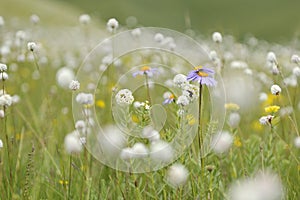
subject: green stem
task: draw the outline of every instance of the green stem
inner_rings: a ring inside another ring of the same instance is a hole
[[[148,76],[146,73],[145,75],[146,87],[148,100],[150,104],[151,107],[152,104],[150,92],[149,83]]]
[[[203,89],[201,82],[199,85],[199,100],[198,105],[199,109],[198,120],[198,138],[199,152],[201,163],[202,174],[203,172],[204,174],[204,157],[202,149],[203,151],[203,136],[201,122],[202,105],[202,87]]]
[[[68,191],[68,199],[71,199],[71,185],[72,177],[71,179],[72,173],[72,155],[70,155],[69,164],[69,181],[68,186],[69,184]]]

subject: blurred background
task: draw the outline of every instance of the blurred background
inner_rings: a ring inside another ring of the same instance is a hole
[[[251,34],[258,38],[273,42],[278,42],[288,40],[292,37],[298,37],[300,34],[300,0],[195,0],[83,0],[0,0],[1,4],[0,9],[0,16],[9,17],[16,15],[28,18],[32,14],[36,14],[40,16],[42,21],[46,21],[58,26],[64,24],[71,25],[77,23],[77,15],[74,20],[72,16],[86,13],[91,15],[93,20],[103,24],[109,18],[114,17],[118,19],[122,25],[137,26],[156,26],[169,28],[184,32],[188,29],[192,29],[197,34],[209,35],[215,31],[233,35],[239,39],[243,39]]]

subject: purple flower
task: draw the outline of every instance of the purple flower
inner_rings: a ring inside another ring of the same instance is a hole
[[[163,105],[168,104],[172,104],[170,103],[175,102],[175,96],[173,94],[169,94],[165,99],[163,102]]]
[[[152,68],[148,66],[142,66],[140,70],[133,73],[133,77],[136,77],[138,75],[147,75],[148,77],[152,77],[154,73],[158,73],[157,68]]]
[[[199,67],[195,67],[193,71],[189,72],[189,74],[187,76],[187,80],[190,81],[196,81],[201,84],[204,85],[211,86],[215,86],[217,83],[213,77],[212,77],[214,74],[214,70],[206,68],[201,67],[203,66],[197,66]]]

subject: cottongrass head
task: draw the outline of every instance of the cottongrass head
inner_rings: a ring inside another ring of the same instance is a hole
[[[177,74],[173,79],[173,83],[178,87],[182,89],[188,84],[187,77],[185,75],[181,74]]]
[[[80,140],[79,134],[75,131],[71,133],[70,133],[65,137],[64,142],[65,149],[68,154],[76,153],[80,153],[82,151],[83,147],[82,142]]]
[[[80,85],[79,81],[75,80],[72,80],[69,85],[69,89],[73,90],[74,91],[78,90],[79,88],[80,90]]]
[[[278,85],[275,84],[271,86],[271,90],[270,88],[272,94],[275,95],[279,95],[281,92],[281,87]]]
[[[114,18],[110,18],[112,19],[109,19],[107,23],[107,27],[108,31],[112,33],[116,31],[116,30],[119,26],[119,22]]]
[[[174,164],[168,169],[167,174],[166,180],[169,185],[175,188],[182,186],[187,182],[189,174],[189,172],[184,165],[176,163],[177,164]]]
[[[28,42],[27,45],[27,49],[30,51],[34,52],[36,50],[37,46],[35,42]]]
[[[297,136],[294,140],[294,144],[296,148],[300,148],[300,136]]]
[[[86,14],[83,14],[79,16],[79,23],[83,25],[86,25],[90,23],[91,19],[90,15]]]
[[[92,105],[94,102],[94,98],[93,94],[89,93],[81,93],[77,94],[76,98],[76,102],[80,103],[78,104],[87,105]]]
[[[160,136],[159,132],[155,130],[152,126],[147,126],[143,128],[142,133],[143,137],[148,139],[151,142],[159,141],[160,140]]]
[[[0,112],[0,118],[4,118],[5,117],[5,113],[4,110],[1,109]]]
[[[215,153],[220,154],[221,154],[229,150],[232,145],[233,141],[233,137],[230,133],[226,131],[222,131],[214,135],[211,143],[211,147]]]
[[[257,173],[255,177],[237,181],[230,187],[229,194],[230,200],[281,200],[283,196],[283,188],[280,180],[278,176],[268,171],[264,171],[266,172],[261,172]]]
[[[6,107],[11,106],[13,102],[12,101],[12,97],[8,94],[0,94],[0,106],[2,106]]]
[[[236,112],[233,112],[229,114],[228,121],[228,125],[232,128],[237,128],[239,124],[241,119],[240,114]]]
[[[172,148],[170,144],[164,141],[161,140],[154,143],[151,143],[150,148],[150,156],[153,161],[159,163],[167,163],[171,161],[174,156],[174,153]]]
[[[212,40],[217,43],[221,43],[222,41],[222,37],[221,33],[217,32],[214,32],[212,35]]]
[[[291,56],[291,62],[296,64],[300,64],[300,56],[296,54],[295,54]]]
[[[62,87],[63,88],[68,89],[69,87],[70,82],[73,80],[74,80],[75,76],[74,71],[67,67],[62,67],[64,68],[59,69],[56,74],[56,78],[58,85]]]
[[[0,63],[0,72],[4,72],[7,71],[7,65],[2,63]]]

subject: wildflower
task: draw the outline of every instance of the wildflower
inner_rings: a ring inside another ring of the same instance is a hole
[[[4,26],[5,24],[4,18],[1,16],[0,17],[0,27]]]
[[[179,96],[176,103],[179,105],[186,106],[190,103],[188,98],[186,97],[188,96],[182,95],[180,96]]]
[[[272,85],[271,88],[271,93],[274,95],[279,95],[281,93],[281,89],[280,86],[276,85]]]
[[[79,93],[78,95],[77,93],[76,100],[77,102],[84,105],[92,105],[94,102],[94,98],[93,94],[89,93]]]
[[[4,94],[0,96],[0,106],[6,106],[7,107],[12,105],[12,97],[8,94]]]
[[[300,59],[299,55],[297,55],[295,54],[291,56],[291,62],[297,64],[299,64],[300,63]]]
[[[134,99],[134,98],[131,91],[128,89],[123,89],[121,90],[117,93],[115,97],[117,104],[122,105],[131,105],[133,103]]]
[[[297,67],[293,68],[293,75],[297,77],[300,77],[300,67]],[[300,63],[300,62],[299,61],[299,63]]]
[[[119,22],[114,18],[112,18],[108,20],[107,24],[107,28],[109,32],[113,32],[118,28],[119,24]]]
[[[163,104],[169,104],[173,102],[175,102],[175,98],[174,94],[173,94],[169,92],[165,92],[163,95],[163,96],[165,100],[164,99]]]
[[[173,153],[174,153],[172,148],[169,143],[165,142],[160,140],[161,141],[154,142],[156,143],[151,143],[150,150],[150,156],[153,161],[159,162],[163,162],[165,163],[170,162],[173,157]]]
[[[142,143],[135,143],[133,147],[132,148],[133,157],[136,158],[141,158],[146,157],[149,153],[149,151],[146,146]]]
[[[238,111],[240,108],[238,104],[232,103],[228,103],[224,105],[224,106],[227,111]]]
[[[215,86],[217,82],[215,81],[213,77],[211,77],[214,73],[214,71],[210,69],[206,68],[201,67],[203,66],[197,66],[199,67],[195,67],[195,69],[188,74],[187,79],[189,81],[196,81],[201,84],[204,85],[211,86]]]
[[[8,79],[8,74],[5,72],[0,72],[0,80],[4,81]]]
[[[183,88],[183,92],[182,94],[188,98],[190,102],[194,101],[195,100],[199,97],[199,87],[196,86],[192,84],[186,84]]]
[[[7,71],[7,65],[5,64],[0,63],[0,72],[4,72]]]
[[[98,106],[100,108],[105,108],[105,102],[103,100],[99,100],[96,102],[96,106]]]
[[[167,180],[168,184],[175,188],[178,187],[183,186],[186,182],[188,178],[189,174],[189,173],[185,166],[184,166],[180,164],[174,164],[168,169],[167,176]]]
[[[1,139],[0,140],[0,148],[3,148],[3,143]]]
[[[220,132],[214,135],[214,136],[211,143],[211,148],[216,152],[214,153],[220,154],[226,152],[231,146],[233,142],[233,138],[231,134],[229,132],[223,131],[225,132]]]
[[[143,137],[148,139],[148,140],[152,142],[157,141],[160,139],[160,135],[158,131],[154,130],[152,126],[147,126],[143,129],[142,133]]]
[[[300,148],[300,136],[299,136],[295,138],[294,143],[294,144],[296,148]]]
[[[79,89],[80,88],[80,84],[79,81],[75,80],[72,80],[69,85],[69,89],[73,90],[74,91]]]
[[[178,74],[174,77],[173,81],[176,86],[183,89],[184,86],[188,84],[187,79],[188,78],[184,75],[182,74]]]
[[[159,33],[156,33],[154,37],[154,41],[160,43],[164,40],[164,38],[163,34]]]
[[[274,117],[275,116],[269,115],[265,116],[262,116],[259,120],[260,124],[265,125],[270,124],[271,126],[272,122],[272,121]]]
[[[234,145],[237,147],[241,147],[242,145],[241,141],[239,137],[235,137],[234,140]]]
[[[91,17],[87,14],[83,14],[79,16],[79,20],[80,24],[86,25],[90,23]]]
[[[0,110],[0,118],[4,118],[5,117],[5,113],[4,110]]]
[[[35,42],[28,42],[27,45],[28,50],[34,52],[35,51],[37,46]]]
[[[30,20],[33,25],[34,23],[34,25],[39,23],[40,19],[38,15],[34,14],[30,16]]]
[[[81,130],[85,128],[86,126],[85,122],[82,120],[78,120],[77,122],[76,120],[75,127],[77,130]]]
[[[222,37],[221,33],[217,32],[214,32],[212,35],[212,37],[213,41],[217,43],[221,43],[222,41]]]
[[[147,75],[148,77],[152,77],[154,73],[157,73],[158,72],[156,68],[152,68],[148,66],[142,66],[140,70],[133,73],[133,77],[136,77],[138,75]]]
[[[141,29],[140,28],[136,28],[131,31],[132,36],[137,37],[139,37],[141,34]]]
[[[258,173],[255,177],[237,181],[237,182],[232,185],[229,191],[229,195],[231,200],[278,200],[282,199],[283,195],[283,190],[281,182],[278,176],[267,171],[268,172],[262,172]]]
[[[66,152],[70,154],[75,153],[80,153],[82,150],[82,144],[80,140],[79,141],[79,137],[74,133],[76,132],[73,132],[69,134],[65,137],[64,143]]]
[[[228,124],[231,128],[235,128],[238,127],[238,126],[240,122],[241,117],[240,117],[239,113],[233,112],[234,113],[230,113],[228,119]]]
[[[271,106],[265,107],[265,112],[270,113],[274,113],[279,112],[277,111],[281,108],[279,106],[273,105],[275,106]]]
[[[129,160],[133,157],[133,153],[132,148],[126,148],[122,149],[122,150],[120,154],[120,158],[123,160]]]
[[[274,52],[268,52],[267,57],[267,61],[271,64],[276,64],[277,66],[277,60],[276,56]]]
[[[59,180],[59,184],[64,185],[68,185],[68,181],[66,180]]]
[[[72,69],[71,69],[67,67],[62,67],[64,68],[61,68],[57,71],[56,76],[56,80],[59,86],[63,87],[61,88],[67,88],[65,89],[69,88],[69,85],[72,80],[74,80],[75,76],[75,75]]]

